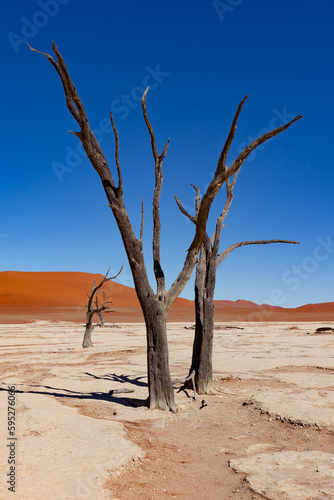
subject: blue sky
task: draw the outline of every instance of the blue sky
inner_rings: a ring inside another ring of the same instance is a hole
[[[300,245],[272,245],[241,248],[232,253],[221,265],[217,274],[216,299],[243,299],[291,307],[313,302],[333,301],[334,241],[334,173],[332,156],[334,65],[333,19],[334,5],[330,0],[269,2],[264,0],[188,1],[129,1],[47,0],[19,2],[3,0],[0,23],[2,72],[0,97],[2,115],[0,204],[0,270],[105,272],[110,264],[115,273],[124,262],[125,268],[118,281],[131,286],[132,282],[122,243],[97,175],[80,150],[77,138],[66,131],[77,127],[66,107],[58,75],[44,57],[27,50],[26,41],[39,50],[51,53],[52,39],[60,50],[87,111],[88,117],[114,172],[114,139],[107,119],[112,108],[120,139],[120,158],[124,180],[125,202],[134,227],[139,236],[141,198],[145,204],[145,246],[147,269],[154,285],[151,254],[151,209],[154,175],[149,136],[143,120],[140,103],[141,90],[149,84],[148,110],[160,150],[170,136],[171,142],[164,164],[164,183],[161,204],[162,234],[162,261],[168,285],[177,277],[195,229],[180,213],[173,199],[175,193],[190,211],[194,203],[193,183],[204,191],[210,181],[238,104],[245,95],[250,95],[241,115],[228,163],[232,161],[244,145],[268,129],[282,124],[301,112],[303,118],[256,153],[243,165],[234,191],[235,197],[222,234],[222,249],[237,241],[279,238],[298,240]],[[208,227],[210,234],[226,199],[223,190],[212,207]],[[192,279],[181,296],[193,299]]]

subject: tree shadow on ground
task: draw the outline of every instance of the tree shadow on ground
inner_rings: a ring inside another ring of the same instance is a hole
[[[101,379],[110,381],[115,382],[123,383],[127,383],[141,387],[146,387],[148,386],[147,382],[143,382],[140,380],[146,378],[145,376],[131,377],[127,375],[121,374],[123,375],[118,375],[114,373],[112,373],[106,374],[102,376],[98,376],[91,373],[85,372],[85,374],[96,379]]]
[[[87,401],[104,401],[121,405],[127,407],[138,407],[147,405],[147,399],[142,399],[127,397],[119,397],[103,392],[87,392],[87,393],[61,388],[52,387],[47,385],[29,384],[16,384],[16,387],[21,386],[44,389],[45,390],[39,390],[15,389],[15,393],[30,394],[35,394],[47,396],[52,396],[56,398],[72,398]],[[131,383],[131,378],[125,375],[120,375],[124,383],[128,378]],[[0,387],[0,390],[6,391],[10,390],[6,387]],[[147,384],[139,383],[138,385],[148,386]]]

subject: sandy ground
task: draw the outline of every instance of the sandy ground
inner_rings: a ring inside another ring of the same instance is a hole
[[[273,323],[220,322],[216,324],[214,352],[215,394],[194,399],[192,392],[176,392],[178,414],[149,410],[142,405],[147,396],[145,333],[144,324],[129,323],[94,331],[94,347],[86,351],[81,348],[83,325],[66,322],[36,321],[30,324],[0,324],[0,343],[1,403],[0,426],[2,448],[0,469],[0,499],[14,498],[8,488],[9,458],[13,438],[8,439],[8,386],[16,387],[15,404],[15,498],[39,500],[106,499],[229,499],[294,499],[309,500],[334,498],[334,335],[330,333],[314,334],[317,327],[334,326],[333,322]],[[168,323],[171,371],[173,379],[184,378],[190,365],[193,331],[183,323]],[[109,396],[110,389],[129,389],[135,392]]]

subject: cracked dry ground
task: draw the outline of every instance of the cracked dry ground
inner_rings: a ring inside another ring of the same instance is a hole
[[[145,329],[143,324],[125,324],[117,328],[109,327],[95,333],[95,347],[88,351],[81,348],[83,325],[39,321],[28,325],[0,325],[0,342],[1,408],[5,408],[7,386],[15,384],[17,390],[20,448],[18,499],[36,500],[137,499],[218,499],[323,500],[334,499],[334,379],[334,335],[312,334],[320,324],[299,323],[292,326],[286,323],[217,325],[215,333],[214,363],[216,378],[214,395],[206,396],[207,405],[200,409],[202,397],[195,401],[183,392],[176,394],[177,414],[150,410],[140,405],[147,398]],[[180,322],[168,325],[172,377],[184,379],[185,367],[189,366],[193,333]],[[110,390],[133,389],[133,394],[109,396]],[[1,438],[6,438],[5,417],[4,412],[0,422]],[[5,476],[3,472],[0,476],[0,498],[9,498],[1,488]],[[40,476],[41,463],[48,465]],[[2,471],[6,471],[6,464],[0,464]]]
[[[246,404],[243,395],[259,388],[259,380],[240,380],[232,378],[215,382],[215,388],[220,394],[205,396],[208,405],[200,409],[202,396],[196,401],[185,398],[184,403],[178,405],[178,414],[167,420],[147,420],[139,422],[123,422],[129,439],[138,445],[143,451],[143,457],[133,460],[105,484],[112,498],[154,500],[171,498],[188,499],[219,499],[254,500],[268,498],[264,492],[254,491],[245,474],[235,472],[229,462],[243,454],[247,448],[252,447],[260,452],[264,450],[268,453],[289,450],[296,452],[305,452],[311,450],[333,453],[333,432],[308,426],[290,424]],[[312,500],[332,497],[321,491],[321,486],[313,496],[292,496],[301,500]],[[276,389],[282,388],[282,382],[272,380],[265,380],[266,387]],[[309,478],[306,470],[305,482],[312,481],[312,474]],[[291,498],[283,493],[276,498]]]

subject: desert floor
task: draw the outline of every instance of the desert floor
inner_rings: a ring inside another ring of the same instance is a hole
[[[222,322],[216,324],[214,347],[215,394],[193,399],[193,392],[175,391],[178,410],[177,414],[148,409],[142,405],[147,396],[145,333],[144,324],[131,323],[94,329],[94,348],[82,350],[83,325],[69,322],[36,321],[31,323],[0,325],[1,414],[0,423],[2,450],[0,485],[0,499],[64,500],[81,499],[235,499],[294,499],[309,500],[334,498],[334,334],[325,332],[315,335],[316,327],[333,327],[334,323],[268,323]],[[183,323],[168,323],[171,373],[174,380],[187,376],[190,363],[193,332]],[[16,495],[7,490],[8,457],[9,453],[7,424],[8,386],[16,387]],[[109,396],[111,389],[129,389],[135,392]]]

